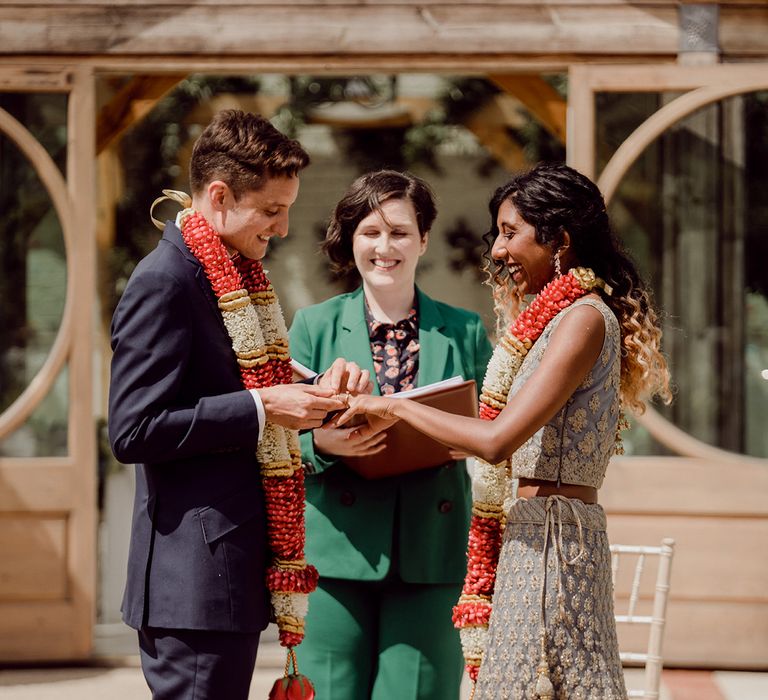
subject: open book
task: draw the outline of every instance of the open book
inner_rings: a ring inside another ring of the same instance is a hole
[[[348,467],[367,479],[375,479],[397,475],[429,467],[438,466],[452,461],[449,452],[449,447],[419,432],[403,421],[399,421],[387,430],[387,448],[380,453],[364,457],[348,457],[342,458]],[[403,399],[409,398],[424,404],[452,413],[467,416],[478,417],[478,400],[475,380],[464,380],[459,376],[428,385],[390,395],[390,398]]]
[[[377,479],[444,464],[452,461],[447,446],[419,432],[403,421],[399,421],[387,430],[387,448],[380,453],[364,457],[346,457],[342,459],[348,467],[367,479]],[[448,379],[389,395],[392,399],[410,399],[454,414],[478,417],[478,398],[475,380],[465,380],[459,375]],[[294,374],[294,380],[310,378],[318,374],[292,358],[291,362]]]

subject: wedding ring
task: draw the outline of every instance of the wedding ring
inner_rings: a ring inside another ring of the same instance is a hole
[[[344,396],[344,402],[345,406],[349,407],[350,394],[349,392],[345,392],[343,396]]]

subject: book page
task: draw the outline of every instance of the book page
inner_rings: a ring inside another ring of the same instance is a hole
[[[438,390],[463,383],[464,381],[462,376],[458,375],[444,380],[423,386],[416,387],[412,389],[387,395],[388,398],[413,398],[432,393]]]
[[[307,379],[315,377],[318,373],[312,370],[300,363],[295,359],[291,358],[290,362],[293,371],[295,375],[302,379]]]

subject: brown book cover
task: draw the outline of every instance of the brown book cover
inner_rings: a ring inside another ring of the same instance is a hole
[[[387,430],[387,448],[380,453],[364,457],[347,457],[342,460],[353,470],[367,479],[377,479],[401,474],[416,470],[440,465],[452,461],[449,452],[449,447],[419,432],[403,421],[399,421]],[[478,416],[478,400],[475,380],[465,380],[457,378],[393,395],[398,398],[410,398],[421,403],[455,414],[473,417]]]

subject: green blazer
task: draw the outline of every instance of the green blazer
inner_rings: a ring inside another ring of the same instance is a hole
[[[400,579],[412,583],[462,583],[465,573],[465,554],[471,507],[470,481],[463,461],[399,476],[376,480],[363,479],[337,459],[315,453],[311,431],[301,436],[303,460],[311,474],[307,475],[306,559],[317,567],[322,576],[353,580],[380,580],[388,573],[393,555],[393,530],[397,532],[396,555]],[[479,315],[432,300],[417,288],[419,308],[419,366],[416,384],[424,385],[457,375],[476,380],[480,388],[492,349]],[[361,288],[352,293],[337,296],[297,312],[290,330],[291,356],[315,371],[323,371],[339,356],[354,362],[375,376]],[[380,393],[375,381],[374,393]]]

